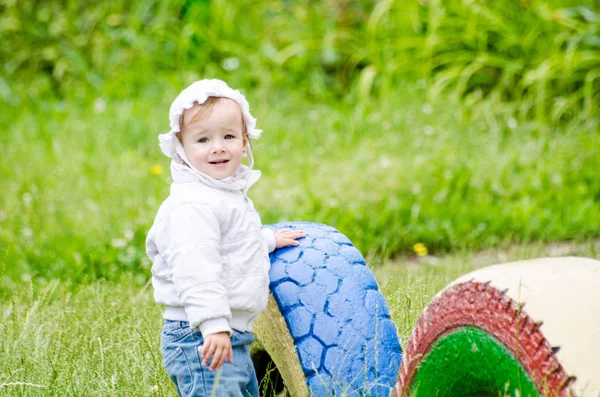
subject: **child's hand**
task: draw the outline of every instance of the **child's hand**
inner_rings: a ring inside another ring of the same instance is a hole
[[[202,366],[208,365],[210,358],[214,357],[208,370],[212,371],[220,369],[227,358],[231,364],[232,363],[233,355],[232,347],[228,332],[220,332],[214,334],[208,335],[205,339],[201,350]]]
[[[275,232],[274,233],[276,244],[276,248],[281,248],[289,246],[297,246],[299,243],[295,240],[302,238],[306,236],[304,232],[300,230],[283,229]]]

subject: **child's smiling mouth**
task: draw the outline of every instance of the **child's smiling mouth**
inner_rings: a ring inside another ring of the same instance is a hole
[[[208,162],[212,165],[216,165],[218,166],[220,165],[224,165],[228,163],[230,161],[228,160],[215,160],[217,161],[212,161]]]

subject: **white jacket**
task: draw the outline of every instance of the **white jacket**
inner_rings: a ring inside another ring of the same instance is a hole
[[[211,186],[193,170],[174,161],[171,166],[173,178],[169,197],[162,203],[147,237],[146,244],[147,253],[152,262],[152,282],[155,300],[166,305],[163,318],[172,320],[189,321],[191,328],[199,328],[204,336],[234,329],[242,332],[251,330],[253,321],[266,307],[268,295],[268,272],[270,265],[268,254],[275,249],[275,241],[272,230],[261,228],[261,220],[245,191],[261,176],[258,171],[242,170],[253,174],[245,175],[242,185],[217,182]]]

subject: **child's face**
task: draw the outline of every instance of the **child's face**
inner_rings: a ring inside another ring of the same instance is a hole
[[[243,156],[246,150],[246,144],[243,134],[243,120],[239,105],[231,99],[222,98],[215,103],[209,115],[198,120],[192,120],[186,123],[186,116],[197,114],[199,104],[185,111],[182,132],[182,145],[189,160],[196,169],[218,180],[233,176],[241,164]]]

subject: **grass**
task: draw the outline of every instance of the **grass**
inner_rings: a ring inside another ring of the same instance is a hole
[[[443,257],[428,256],[420,257],[399,257],[385,263],[373,270],[390,307],[392,317],[398,329],[401,342],[405,344],[408,340],[418,317],[424,308],[438,292],[455,279],[469,272],[486,266],[522,260],[546,257],[576,256],[600,259],[600,240],[596,239],[578,243],[570,242],[555,244],[543,244],[539,242],[515,245],[511,245],[480,251],[459,251]]]
[[[125,278],[118,283],[98,282],[75,286],[69,282],[49,281],[42,283],[21,282],[10,284],[5,282],[0,290],[0,311],[3,317],[0,326],[0,391],[3,396],[35,396],[58,395],[80,396],[99,395],[130,396],[176,396],[175,392],[161,365],[159,337],[162,320],[159,306],[154,303],[151,288],[133,286],[133,280]],[[387,262],[375,269],[376,276],[390,307],[392,318],[397,325],[402,345],[406,344],[416,320],[425,306],[438,291],[455,278],[483,265],[520,259],[547,256],[559,253],[580,255],[600,259],[598,241],[562,246],[560,252],[554,247],[537,244],[510,247],[478,253],[464,252],[440,258],[426,257],[421,259],[405,258]]]
[[[2,307],[3,319],[0,329],[1,338],[0,347],[0,389],[3,395],[26,396],[66,395],[73,396],[108,395],[170,395],[167,378],[162,369],[158,336],[160,332],[160,310],[153,302],[150,291],[129,287],[126,282],[118,285],[99,282],[73,290],[67,283],[54,281],[38,286],[20,284],[12,288],[3,287]],[[153,394],[149,391],[156,384],[159,392]],[[19,381],[31,384],[20,386]]]
[[[173,395],[158,358],[159,310],[146,286],[151,266],[144,252],[144,239],[157,209],[169,190],[168,161],[158,150],[157,135],[166,131],[168,106],[177,93],[195,79],[218,76],[245,91],[264,134],[252,147],[263,178],[250,192],[265,224],[291,220],[320,222],[334,226],[349,237],[374,267],[404,344],[422,308],[448,282],[480,264],[545,255],[551,242],[570,241],[580,255],[598,257],[596,239],[600,234],[599,123],[600,69],[597,2],[576,0],[500,2],[467,1],[291,2],[160,1],[98,3],[81,9],[81,2],[71,0],[60,3],[0,2],[0,149],[0,307],[4,316],[0,326],[0,395]],[[411,256],[416,243],[431,255],[416,261]]]
[[[517,116],[510,105],[487,99],[467,110],[449,98],[429,103],[424,83],[399,85],[397,96],[364,104],[308,100],[288,89],[261,98],[262,92],[247,91],[265,135],[253,145],[257,168],[263,170],[263,177],[251,193],[265,224],[286,220],[314,221],[333,225],[348,236],[376,264],[398,254],[408,254],[415,243],[423,243],[433,253],[495,246],[504,242],[550,241],[591,238],[600,232],[600,183],[594,172],[600,165],[595,149],[600,146],[597,119],[583,119],[555,126],[543,125]],[[17,280],[23,273],[33,277],[70,279],[79,282],[102,277],[113,281],[123,272],[139,272],[138,285],[146,281],[149,264],[144,252],[144,238],[160,203],[168,193],[168,172],[156,176],[152,171],[155,164],[168,171],[168,162],[158,149],[156,136],[165,130],[167,105],[179,87],[164,86],[162,91],[152,86],[138,98],[119,100],[56,101],[15,108],[0,115],[1,143],[4,148],[0,174],[0,245],[0,263],[6,276]]]
[[[265,224],[289,219],[333,224],[377,263],[411,252],[417,242],[436,254],[498,246],[506,242],[584,240],[600,234],[600,182],[594,172],[600,167],[597,106],[600,91],[597,53],[599,16],[593,1],[535,1],[487,3],[478,1],[355,2],[351,7],[344,1],[290,4],[276,0],[261,3],[175,0],[163,3],[151,0],[136,4],[116,2],[81,8],[79,2],[67,1],[59,5],[1,4],[0,37],[5,44],[0,51],[0,98],[8,110],[0,114],[0,142],[3,158],[0,168],[0,274],[13,280],[26,276],[88,282],[98,279],[118,280],[123,273],[135,272],[138,286],[146,281],[150,267],[143,250],[145,236],[158,206],[168,192],[168,162],[159,152],[156,136],[167,129],[167,107],[178,92],[196,78],[220,77],[245,90],[265,136],[254,145],[256,164],[265,176],[251,192]]]

